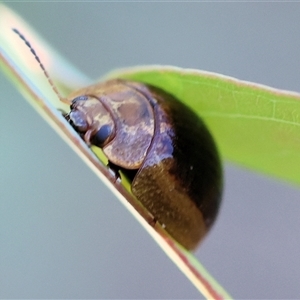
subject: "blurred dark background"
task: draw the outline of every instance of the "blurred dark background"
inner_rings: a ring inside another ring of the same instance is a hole
[[[1,107],[0,112],[1,155],[0,164],[0,298],[201,298],[196,289],[173,264],[119,202],[60,138],[25,101],[4,76],[0,74]],[[56,3],[15,2],[9,4],[54,47],[91,78],[98,78],[115,68],[149,64],[160,64],[207,70],[284,89],[300,91],[300,48],[299,3],[133,3],[80,3],[72,2]],[[210,234],[196,252],[197,257],[220,283],[236,298],[298,298],[300,294],[299,226],[300,190],[288,184],[225,163],[225,183],[224,201],[218,220]]]

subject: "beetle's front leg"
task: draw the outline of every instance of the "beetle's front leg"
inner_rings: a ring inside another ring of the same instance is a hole
[[[109,172],[112,176],[114,178],[114,182],[115,184],[118,180],[120,183],[121,179],[121,176],[119,170],[120,172],[120,167],[116,165],[109,161],[108,162],[107,166],[109,171]]]

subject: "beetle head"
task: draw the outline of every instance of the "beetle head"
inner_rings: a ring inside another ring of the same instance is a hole
[[[70,111],[65,117],[72,126],[82,137],[87,144],[90,145],[92,144],[101,147],[103,147],[112,140],[115,134],[115,125],[112,116],[108,110],[99,99],[92,96],[80,96],[73,99],[70,107]]]

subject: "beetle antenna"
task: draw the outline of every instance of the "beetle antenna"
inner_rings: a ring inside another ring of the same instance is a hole
[[[41,68],[49,83],[53,90],[60,100],[61,101],[64,103],[70,104],[70,103],[66,98],[62,97],[49,75],[44,66],[40,60],[40,59],[31,45],[29,41],[25,38],[23,34],[20,33],[17,29],[13,28],[12,30],[24,41],[26,45],[30,50],[33,55]]]

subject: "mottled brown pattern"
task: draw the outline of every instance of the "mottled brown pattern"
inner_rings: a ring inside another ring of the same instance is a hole
[[[126,170],[137,170],[132,182],[132,192],[175,239],[188,249],[194,249],[214,222],[219,208],[222,189],[222,171],[217,151],[211,135],[201,120],[189,109],[171,95],[159,89],[139,83],[116,79],[90,86],[79,91],[70,96],[74,98],[83,95],[89,96],[88,101],[78,103],[77,107],[86,117],[89,128],[84,135],[86,140],[91,140],[93,134],[105,124],[113,125],[113,132],[102,149],[110,162],[117,166]],[[80,119],[81,113],[75,116]]]
[[[97,124],[91,124],[90,127],[95,127],[99,130],[102,125],[106,124],[104,120],[102,111],[98,108],[104,106],[110,114],[114,123],[115,130],[113,139],[110,139],[108,143],[104,145],[103,150],[105,154],[112,163],[126,169],[138,169],[145,158],[146,154],[151,142],[154,132],[154,118],[153,109],[147,98],[140,92],[127,86],[121,80],[114,80],[85,88],[72,94],[70,97],[77,97],[81,95],[87,95],[95,100],[99,105],[93,105],[92,110],[99,111],[98,115],[94,113],[93,120],[97,120]],[[82,104],[86,108],[89,104]],[[86,114],[88,117],[89,113],[87,108]],[[97,130],[93,129],[94,134]]]
[[[217,215],[221,199],[222,185],[222,174],[220,160],[213,139],[202,121],[189,109],[172,96],[156,88],[149,86],[141,85],[137,87],[150,98],[154,108],[156,124],[155,129],[155,135],[147,154],[146,158],[132,184],[132,190],[139,200],[144,204],[160,223],[165,224],[167,231],[177,240],[188,249],[194,249],[212,225]]]

